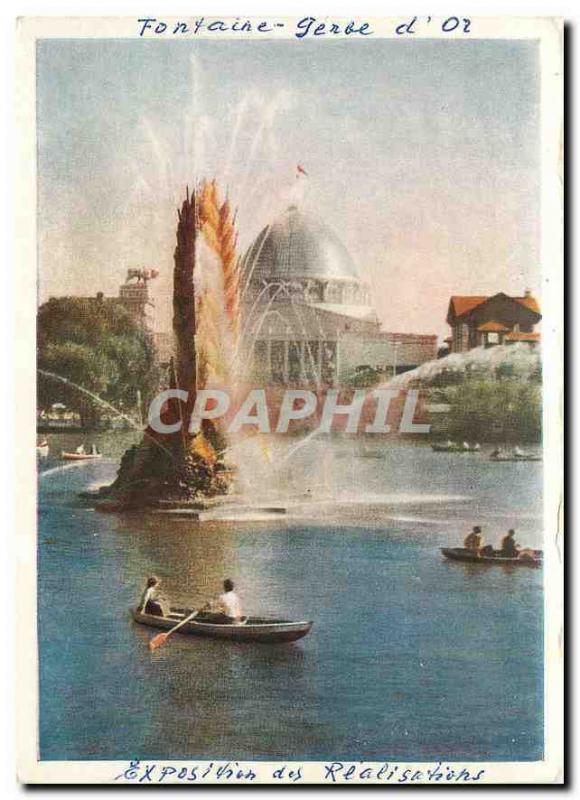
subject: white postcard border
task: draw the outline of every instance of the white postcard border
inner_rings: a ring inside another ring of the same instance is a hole
[[[38,761],[38,667],[36,625],[36,547],[35,374],[36,266],[37,262],[36,215],[35,43],[37,38],[139,38],[138,15],[133,17],[105,18],[75,17],[20,18],[18,25],[17,74],[17,121],[19,133],[17,213],[17,241],[16,314],[19,339],[17,357],[18,369],[16,395],[18,399],[16,480],[19,523],[17,534],[18,572],[18,644],[19,666],[17,672],[18,724],[18,774],[22,783],[130,783],[136,780],[121,776],[131,767],[126,761]],[[561,783],[563,779],[563,560],[562,546],[563,370],[563,225],[562,156],[563,123],[562,20],[553,18],[474,18],[473,38],[539,39],[541,43],[542,85],[542,216],[543,330],[544,370],[545,580],[545,760],[538,762],[504,762],[448,763],[449,768],[474,775],[485,769],[478,783]],[[296,771],[301,766],[303,778],[295,784],[329,783],[324,767],[332,762],[238,762],[257,773],[251,784],[293,782],[271,778],[274,770],[285,764]],[[144,761],[140,764],[176,769],[164,775],[163,784],[188,782],[178,774],[195,764],[204,773],[209,761]],[[427,771],[434,769],[436,762],[411,763],[398,761],[388,763],[421,775],[415,781],[405,780],[404,785],[431,782]],[[408,18],[382,19],[364,19],[372,26],[374,38],[395,37],[394,28]],[[344,761],[345,769],[352,763],[374,771],[374,777],[347,781],[352,784],[397,783],[376,776],[383,764]],[[270,34],[249,33],[244,38],[289,38],[294,29],[276,29]],[[433,34],[434,27],[419,29],[414,38],[457,38],[458,34]],[[237,784],[214,775],[188,785],[207,783]],[[221,33],[220,39],[240,38],[239,34]],[[188,18],[162,17],[173,24]],[[201,32],[197,38],[212,38],[213,34]]]

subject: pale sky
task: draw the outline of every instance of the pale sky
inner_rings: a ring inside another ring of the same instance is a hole
[[[39,299],[66,294],[116,294],[128,267],[155,266],[162,274],[151,286],[156,302],[155,327],[170,330],[170,299],[177,204],[187,185],[202,177],[216,177],[236,207],[242,251],[271,219],[296,199],[310,212],[326,220],[339,234],[373,289],[377,310],[385,330],[448,335],[445,319],[449,295],[539,291],[539,217],[540,209],[539,68],[537,43],[520,41],[370,40],[353,41],[259,41],[43,40],[38,44]],[[297,184],[294,169],[300,162],[310,175]]]

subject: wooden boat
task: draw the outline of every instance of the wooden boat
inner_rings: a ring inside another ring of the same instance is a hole
[[[246,617],[244,624],[227,624],[204,621],[204,616],[200,615],[181,627],[178,632],[184,634],[209,637],[239,642],[248,641],[265,643],[290,642],[297,640],[305,636],[310,630],[313,623],[309,621],[291,621],[259,617]],[[165,630],[171,629],[192,612],[188,609],[180,609],[172,608],[169,616],[163,617],[140,612],[138,608],[132,608],[131,612],[134,620],[138,623]]]
[[[471,444],[467,442],[460,444],[448,440],[447,442],[435,443],[431,445],[433,451],[438,452],[467,453],[472,453],[479,452],[481,448],[480,443],[475,443]]]
[[[65,460],[76,461],[80,461],[98,459],[102,458],[102,453],[81,453],[61,451],[61,458]]]
[[[360,452],[361,457],[365,458],[384,459],[385,455],[384,450],[378,449],[371,447],[364,447],[361,453]]]
[[[478,443],[471,444],[467,442],[463,442],[463,443],[461,447],[461,452],[479,452],[481,448],[480,449],[480,444]]]
[[[449,442],[435,443],[431,445],[433,452],[459,452],[460,448],[458,444],[453,442],[447,441]]]
[[[523,454],[524,455],[510,454],[501,453],[497,455],[493,454],[490,456],[490,460],[494,462],[522,462],[541,461],[542,459],[541,455]]]
[[[534,554],[527,557],[507,558],[499,555],[489,556],[481,556],[466,548],[441,548],[441,551],[447,559],[470,563],[487,564],[506,564],[531,567],[538,567],[542,565],[543,554],[541,550],[530,551]]]

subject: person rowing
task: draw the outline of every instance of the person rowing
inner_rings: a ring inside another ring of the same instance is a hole
[[[518,558],[519,554],[519,545],[515,540],[515,529],[510,529],[505,537],[503,537],[501,544],[500,556],[504,558]]]
[[[223,584],[224,592],[218,597],[218,606],[220,611],[230,623],[240,624],[243,618],[242,607],[240,599],[234,590],[234,584],[230,579],[226,579]]]
[[[241,602],[239,597],[234,590],[234,583],[229,579],[225,579],[223,585],[224,592],[218,598],[214,604],[208,602],[201,611],[202,620],[208,621],[215,624],[243,624],[246,620],[243,614]]]

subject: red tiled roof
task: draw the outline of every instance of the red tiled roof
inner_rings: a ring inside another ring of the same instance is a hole
[[[454,315],[457,318],[461,317],[470,312],[475,308],[493,297],[494,296],[452,296],[450,299],[450,305]],[[520,297],[511,297],[509,298],[519,303],[535,313],[540,314],[540,308],[536,299],[532,295]]]
[[[512,331],[504,337],[505,341],[514,341],[531,342],[535,342],[539,341],[541,336],[539,332],[518,332]]]
[[[456,317],[462,316],[472,310],[477,306],[489,299],[489,296],[452,296],[450,300],[451,306]]]
[[[513,299],[517,301],[529,309],[539,314],[540,312],[540,308],[539,304],[533,296],[529,295],[522,297],[513,297]]]

